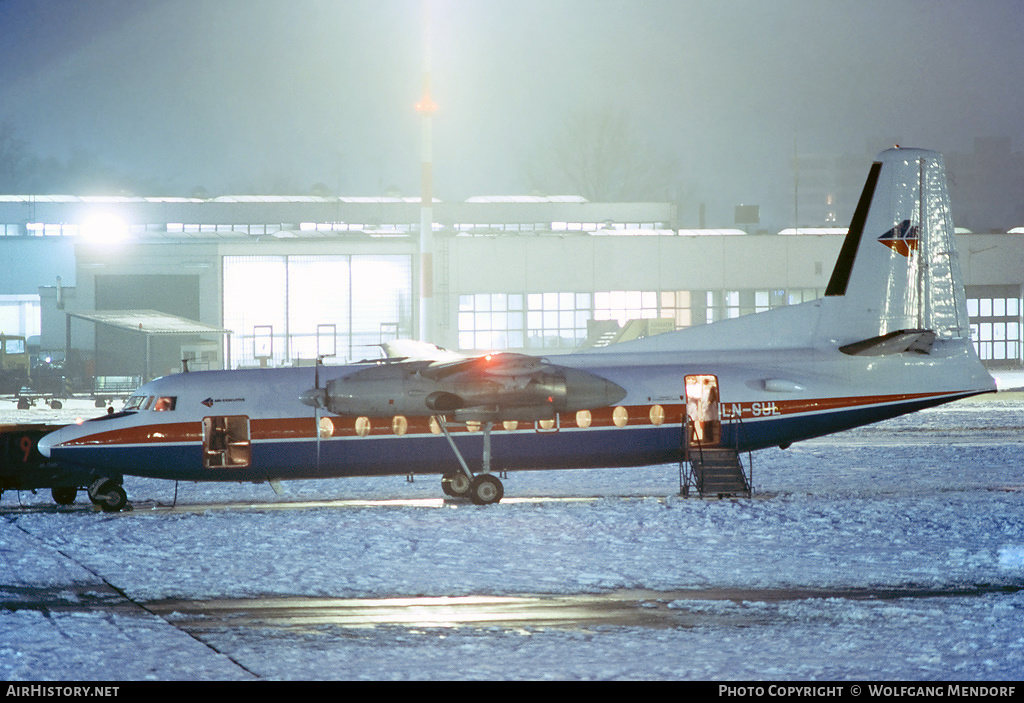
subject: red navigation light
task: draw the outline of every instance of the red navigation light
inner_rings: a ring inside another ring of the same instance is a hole
[[[434,113],[437,109],[437,104],[433,101],[429,95],[425,95],[421,101],[416,104],[415,109],[419,112],[427,114]]]

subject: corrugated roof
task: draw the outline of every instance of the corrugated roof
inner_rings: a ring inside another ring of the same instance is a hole
[[[153,310],[106,310],[87,313],[66,313],[72,317],[110,326],[121,329],[138,332],[149,335],[227,334],[230,330],[211,326],[197,321]]]

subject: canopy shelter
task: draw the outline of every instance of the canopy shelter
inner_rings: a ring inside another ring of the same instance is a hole
[[[126,331],[133,332],[144,335],[146,342],[145,377],[148,381],[150,375],[151,340],[155,336],[190,336],[214,334],[224,336],[225,348],[225,358],[230,358],[230,330],[205,324],[201,322],[153,310],[106,310],[87,312],[67,312],[68,345],[70,348],[70,319],[76,318]]]

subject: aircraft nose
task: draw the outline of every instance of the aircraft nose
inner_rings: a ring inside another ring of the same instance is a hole
[[[57,436],[61,432],[58,429],[57,431],[49,433],[40,438],[37,444],[37,448],[40,454],[46,458],[50,458],[52,447],[59,443]]]

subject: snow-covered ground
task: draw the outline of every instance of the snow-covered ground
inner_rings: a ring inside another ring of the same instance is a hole
[[[0,589],[6,602],[26,604],[0,611],[0,679],[524,679],[783,679],[1018,680],[1024,668],[1024,403],[1000,394],[962,402],[835,436],[754,454],[754,500],[708,501],[678,499],[678,469],[673,465],[624,470],[512,473],[506,481],[506,501],[492,507],[442,502],[435,477],[292,482],[279,497],[265,485],[179,485],[177,503],[199,507],[171,511],[174,483],[127,478],[125,486],[136,510],[112,516],[84,508],[34,510],[50,504],[49,494],[5,493],[0,504]],[[625,590],[645,591],[644,605],[685,615],[685,625],[664,627],[586,623],[573,627],[443,624],[344,626],[336,623],[203,625],[203,615],[157,607],[167,599],[186,601],[286,596],[363,599],[414,596],[610,594]],[[720,589],[741,589],[742,598],[714,599]],[[308,501],[307,507],[281,509],[281,503]],[[876,596],[848,598],[850,589]],[[44,597],[48,607],[26,605]]]

